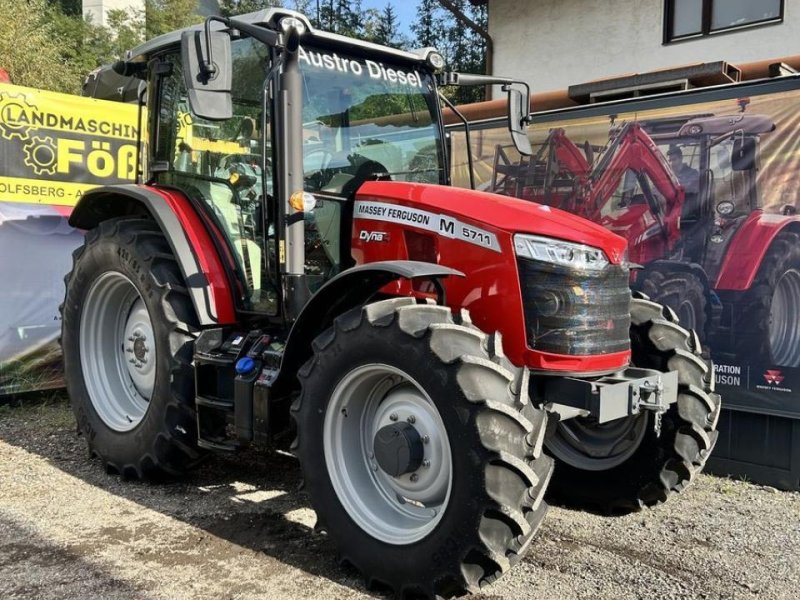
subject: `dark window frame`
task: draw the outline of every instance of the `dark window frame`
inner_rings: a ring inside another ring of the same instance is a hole
[[[670,44],[683,41],[708,37],[723,33],[763,26],[783,23],[785,15],[785,0],[780,0],[779,16],[722,28],[712,29],[712,13],[714,0],[702,0],[702,7],[701,32],[675,36],[671,34],[674,27],[673,17],[675,0],[664,0],[663,21],[663,44]]]

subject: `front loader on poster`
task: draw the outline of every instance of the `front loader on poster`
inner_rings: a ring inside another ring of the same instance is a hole
[[[534,156],[511,162],[503,146],[496,149],[492,189],[496,192],[554,206],[595,221],[628,239],[630,260],[645,267],[634,275],[634,287],[675,310],[682,322],[699,333],[703,342],[735,348],[743,356],[754,356],[780,366],[800,366],[800,323],[793,299],[800,290],[800,221],[791,205],[784,208],[781,215],[767,215],[760,207],[757,180],[759,138],[775,129],[774,122],[764,115],[745,113],[746,101],[740,101],[741,112],[731,115],[704,114],[642,120],[612,126],[607,146],[598,149],[587,142],[581,148],[568,138],[563,128],[553,128]],[[679,173],[690,172],[682,182],[664,156],[676,156]]]
[[[701,358],[698,336],[678,325],[674,312],[630,291],[625,239],[576,216],[514,199],[450,187],[436,76],[444,61],[433,49],[405,52],[318,31],[298,12],[271,9],[163,36],[131,52],[117,70],[146,80],[150,136],[141,184],[100,188],[84,195],[70,221],[88,232],[67,281],[62,339],[69,394],[81,430],[106,467],[127,477],[177,476],[208,454],[291,438],[320,530],[327,531],[345,561],[360,569],[369,584],[384,584],[401,596],[458,594],[491,582],[521,559],[541,522],[554,460],[542,450],[549,418],[580,422],[583,435],[563,441],[555,477],[574,502],[627,510],[658,504],[690,483],[713,449],[720,406],[710,363]],[[235,139],[244,120],[255,121],[262,182],[245,181],[232,164],[187,148],[177,139],[179,114],[189,114],[204,139]],[[509,79],[448,74],[448,83],[502,85],[509,95],[509,128],[526,152],[527,87]]]

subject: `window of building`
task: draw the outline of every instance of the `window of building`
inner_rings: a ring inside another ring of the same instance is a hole
[[[665,0],[664,43],[702,36],[712,35],[717,33],[750,26],[775,23],[783,21],[784,7],[784,0]]]

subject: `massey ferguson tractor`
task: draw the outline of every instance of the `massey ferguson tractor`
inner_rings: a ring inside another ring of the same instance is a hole
[[[141,80],[142,132],[146,142],[140,184],[97,188],[81,198],[69,223],[88,232],[66,280],[62,340],[68,389],[76,419],[91,449],[112,473],[144,479],[179,476],[212,452],[234,452],[248,445],[267,446],[289,433],[318,522],[338,547],[342,560],[360,569],[368,584],[389,586],[399,596],[456,595],[490,583],[515,564],[526,551],[546,511],[543,497],[551,478],[560,496],[573,503],[624,511],[657,504],[685,488],[702,468],[715,442],[720,405],[710,364],[701,358],[698,336],[680,326],[674,312],[630,291],[625,240],[599,226],[556,209],[506,197],[450,187],[436,76],[444,61],[434,50],[401,51],[314,30],[305,16],[272,8],[232,19],[210,17],[202,27],[169,34],[141,45],[115,68]],[[447,83],[502,85],[509,95],[509,128],[526,152],[527,87],[506,78],[447,74]],[[542,445],[557,420],[576,424],[568,433],[552,432],[547,455]],[[241,144],[240,153],[212,140]]]

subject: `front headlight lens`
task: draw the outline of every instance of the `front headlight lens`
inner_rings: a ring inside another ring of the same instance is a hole
[[[602,270],[610,263],[603,250],[586,245],[532,235],[518,234],[513,237],[517,256],[539,261],[580,269],[593,270]]]
[[[427,59],[430,66],[436,71],[443,69],[445,65],[445,61],[443,56],[439,52],[433,51],[428,54]]]

